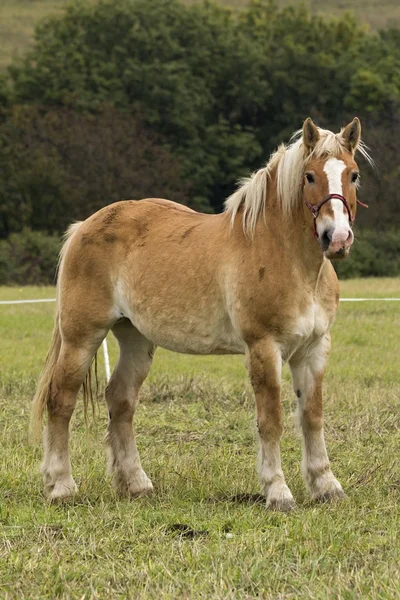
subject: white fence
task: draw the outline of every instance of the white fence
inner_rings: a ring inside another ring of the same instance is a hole
[[[55,302],[54,297],[49,299],[34,299],[20,300],[0,301],[0,305],[12,305],[25,304],[42,303]],[[340,302],[364,302],[393,301],[400,301],[400,298],[340,298]],[[106,339],[104,339],[102,345],[103,350],[106,380],[108,382],[110,378],[111,373],[110,368],[108,348]]]
[[[54,298],[49,299],[36,299],[18,300],[4,301],[0,301],[0,305],[8,305],[25,304],[42,303],[55,302]],[[103,351],[106,379],[107,383],[110,379],[111,374],[110,367],[108,349],[107,342],[104,338],[102,345]]]

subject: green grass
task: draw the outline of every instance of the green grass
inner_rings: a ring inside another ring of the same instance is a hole
[[[42,19],[52,15],[60,15],[65,6],[69,5],[69,0],[0,0],[0,71],[5,70],[13,58],[22,56],[33,43],[33,35],[36,24]],[[323,0],[305,0],[304,4],[318,14],[338,15],[347,10],[352,10],[362,22],[376,29],[388,27],[400,27],[400,6],[397,0],[353,0],[345,2],[341,0],[331,0],[327,2]],[[249,1],[245,0],[219,0],[222,4],[236,8],[244,7]],[[282,6],[295,3],[292,0],[278,0],[278,4]],[[199,0],[185,0],[192,3]]]
[[[130,501],[117,497],[105,475],[102,440],[106,425],[106,413],[102,400],[97,420],[84,427],[81,402],[73,421],[71,447],[74,475],[81,491],[70,505],[46,505],[37,469],[42,449],[28,445],[27,428],[30,399],[49,343],[54,305],[0,306],[0,598],[77,598],[299,599],[400,598],[399,489],[400,398],[398,342],[400,303],[342,303],[333,331],[333,345],[325,387],[326,436],[333,469],[350,497],[341,505],[316,505],[310,503],[300,476],[300,443],[291,417],[294,405],[288,373],[284,372],[283,395],[285,426],[282,449],[284,472],[299,506],[292,514],[269,513],[257,499],[258,485],[255,466],[256,442],[253,401],[241,357],[189,357],[158,351],[151,377],[144,388],[136,420],[138,443],[143,465],[156,486],[153,498]],[[342,282],[342,296],[400,296],[400,279]],[[54,288],[0,288],[0,299],[53,297]],[[187,539],[172,527],[181,523],[205,534]],[[116,347],[110,338],[111,363],[116,361]]]

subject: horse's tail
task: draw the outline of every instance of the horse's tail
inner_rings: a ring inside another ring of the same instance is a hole
[[[80,221],[70,226],[67,231],[64,240],[65,240],[60,253],[58,265],[57,291],[56,298],[56,311],[55,320],[50,348],[46,357],[45,362],[37,387],[32,406],[31,415],[30,431],[33,439],[37,440],[41,431],[44,411],[50,398],[51,386],[54,370],[58,360],[62,342],[60,330],[59,315],[59,288],[64,258],[72,237],[75,232],[80,226]]]
[[[33,439],[37,440],[41,431],[44,411],[50,398],[51,383],[55,366],[57,362],[61,346],[61,338],[59,326],[59,314],[57,309],[50,348],[46,357],[45,362],[37,387],[32,406],[30,430]]]

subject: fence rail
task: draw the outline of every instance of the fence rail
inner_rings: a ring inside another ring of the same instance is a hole
[[[54,302],[57,300],[54,298],[46,299],[32,299],[20,300],[0,301],[0,305],[18,305],[22,304],[45,303]],[[107,342],[106,337],[102,342],[105,370],[107,384],[110,379],[111,373],[109,360],[109,356]]]
[[[340,298],[340,302],[357,302],[374,301],[372,302],[379,301],[400,301],[400,298],[396,297],[372,298],[363,297],[361,298]],[[55,297],[50,299],[34,299],[20,300],[0,301],[0,305],[26,304],[32,303],[55,302]]]
[[[340,301],[345,302],[355,302],[374,301],[372,302],[381,301],[400,301],[400,298],[395,298],[397,297],[389,298],[391,297],[387,298],[340,298]]]
[[[16,305],[25,304],[44,303],[55,302],[56,298],[49,298],[45,299],[34,299],[18,300],[0,301],[0,305]],[[400,301],[400,298],[393,297],[395,298],[340,298],[340,301],[345,302],[365,302],[370,301],[374,302],[381,301]],[[107,383],[110,379],[111,374],[109,358],[107,342],[105,337],[102,344],[104,360],[106,379]]]

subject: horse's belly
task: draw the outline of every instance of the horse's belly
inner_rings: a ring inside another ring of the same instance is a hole
[[[179,325],[175,323],[169,323],[157,318],[148,320],[140,315],[136,314],[132,316],[132,322],[143,335],[152,341],[156,345],[171,351],[190,354],[239,354],[244,353],[244,343],[234,331],[224,327],[210,327],[208,323],[191,320],[192,321],[183,320]]]
[[[192,354],[242,354],[245,350],[244,342],[233,326],[227,314],[219,304],[210,302],[208,310],[194,302],[190,310],[179,306],[179,301],[173,304],[166,299],[163,307],[158,306],[158,310],[153,310],[148,306],[135,300],[120,302],[120,308],[123,313],[142,334],[156,345],[171,351]]]

